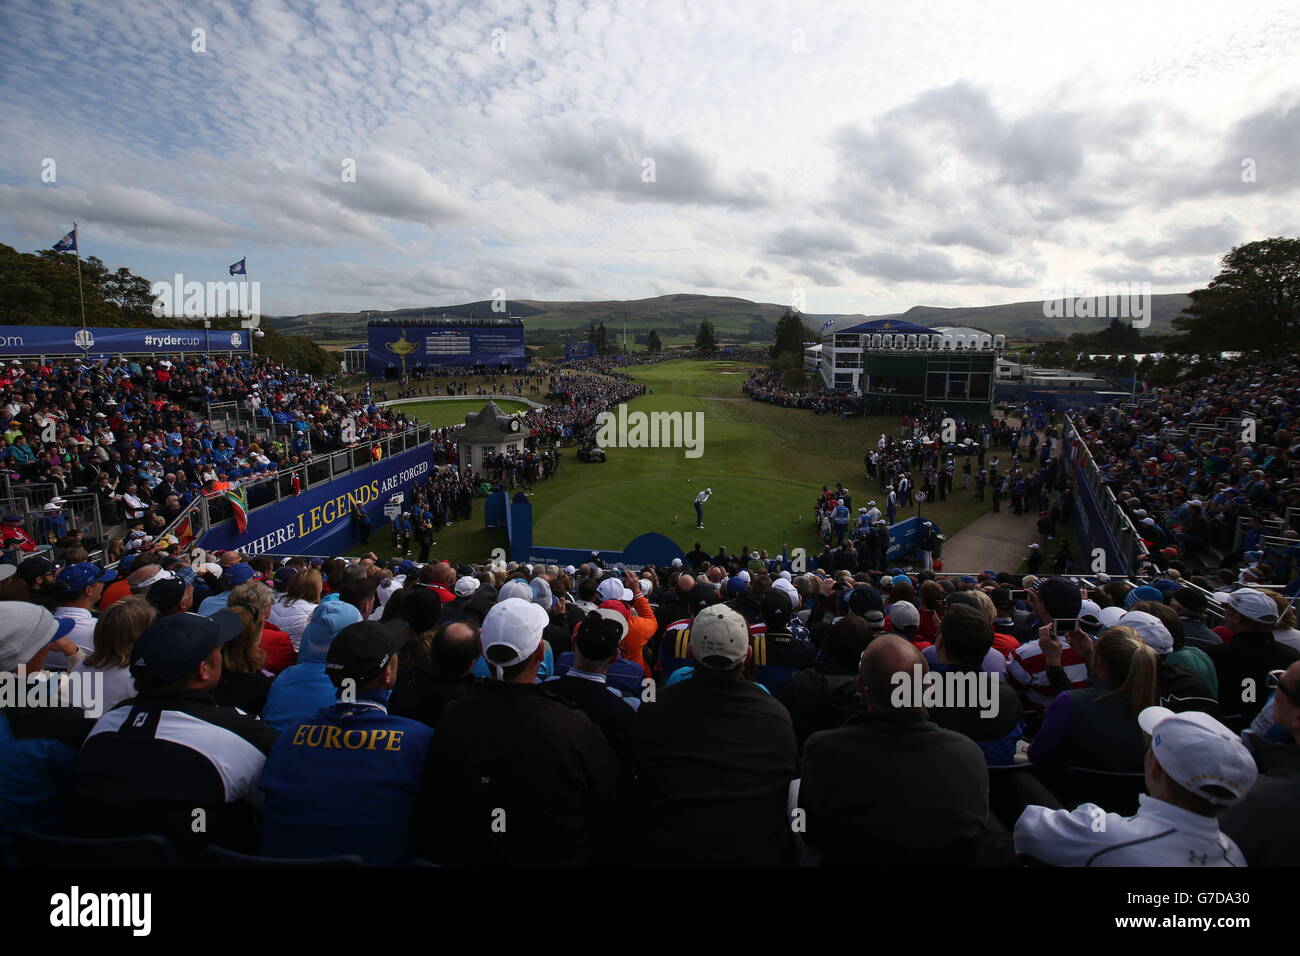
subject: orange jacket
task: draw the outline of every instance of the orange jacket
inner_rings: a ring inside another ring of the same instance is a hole
[[[643,594],[637,593],[632,603],[636,615],[630,621],[628,633],[622,643],[622,657],[641,666],[647,677],[651,676],[644,658],[644,649],[658,630],[658,623],[650,604]]]

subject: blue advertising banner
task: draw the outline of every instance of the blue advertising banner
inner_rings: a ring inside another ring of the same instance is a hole
[[[198,543],[208,551],[237,550],[252,555],[265,552],[325,556],[345,554],[360,542],[359,531],[351,517],[354,505],[360,505],[365,511],[372,529],[388,521],[383,512],[385,505],[397,494],[403,494],[403,505],[409,507],[413,483],[427,475],[431,469],[432,444],[426,443],[294,496],[249,511],[246,533],[239,534],[233,520],[226,521],[210,530]]]
[[[565,359],[570,360],[590,358],[596,357],[596,347],[595,343],[589,342],[571,342],[565,344]]]
[[[1074,492],[1074,506],[1071,510],[1071,523],[1077,547],[1076,560],[1083,563],[1085,571],[1093,571],[1093,559],[1096,548],[1103,551],[1106,563],[1102,569],[1110,573],[1127,574],[1137,569],[1128,567],[1128,561],[1100,507],[1083,471],[1079,458],[1072,454],[1072,446],[1067,444],[1062,456],[1068,461]]]
[[[416,368],[450,367],[465,368],[481,365],[490,368],[506,365],[522,367],[527,363],[524,341],[525,334],[522,323],[510,324],[490,325],[372,325],[368,327],[367,371],[372,378],[383,378],[387,369],[400,376]]]
[[[496,492],[488,497],[484,510],[486,527],[506,525],[510,559],[524,563],[541,563],[577,566],[590,559],[592,550],[534,545],[531,502],[520,493],[512,501],[506,492]],[[684,552],[676,543],[662,534],[650,531],[635,538],[619,551],[599,551],[600,557],[607,567],[622,563],[635,571],[646,566],[667,566],[676,558],[683,558]]]
[[[82,328],[76,326],[0,326],[0,355],[11,356],[54,355],[86,355],[97,358],[124,353],[164,353],[241,351],[250,349],[250,332],[246,330],[229,331],[190,329]]]

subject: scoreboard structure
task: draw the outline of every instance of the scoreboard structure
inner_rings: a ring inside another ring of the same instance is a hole
[[[440,318],[436,319],[392,319],[374,320],[368,323],[367,372],[371,378],[401,378],[419,369],[428,372],[451,371],[491,372],[523,368],[527,363],[523,321],[516,318],[482,319]]]
[[[595,358],[597,354],[595,342],[573,342],[565,343],[565,360],[577,360],[591,358]]]

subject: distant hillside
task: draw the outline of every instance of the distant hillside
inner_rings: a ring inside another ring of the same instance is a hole
[[[629,338],[656,330],[666,345],[693,342],[701,320],[708,319],[724,342],[766,342],[772,339],[776,322],[787,309],[784,305],[757,303],[739,298],[689,294],[676,294],[638,300],[582,302],[554,302],[534,300],[510,300],[506,312],[493,312],[490,301],[360,313],[319,313],[265,319],[274,328],[329,339],[352,337],[359,341],[364,340],[366,321],[376,318],[435,318],[441,316],[492,318],[507,314],[524,318],[528,341],[533,344],[560,339],[571,339],[593,325],[604,322],[612,339],[622,335],[625,317]],[[820,324],[832,316],[813,316]]]
[[[1004,334],[1013,339],[1032,339],[1039,340],[1063,338],[1075,333],[1089,333],[1101,331],[1109,323],[1109,318],[1082,318],[1064,315],[1058,318],[1049,318],[1044,315],[1044,302],[1040,300],[987,306],[947,308],[916,306],[902,313],[867,316],[863,315],[842,317],[836,320],[836,328],[851,326],[864,321],[889,318],[902,320],[929,327],[946,326],[973,326],[994,334]],[[1144,334],[1168,334],[1172,332],[1171,322],[1190,302],[1190,296],[1184,293],[1151,295],[1151,325],[1143,330]],[[824,320],[805,316],[805,324],[818,331]],[[1081,300],[1076,300],[1075,311],[1079,311]],[[1094,300],[1092,312],[1098,311]],[[1106,304],[1102,299],[1103,311]]]
[[[652,328],[668,346],[692,342],[701,321],[707,318],[725,343],[770,342],[776,322],[788,307],[783,305],[753,302],[742,298],[689,294],[675,294],[637,300],[584,302],[510,301],[506,313],[493,312],[489,301],[385,311],[342,313],[334,312],[265,318],[269,326],[285,333],[309,335],[319,341],[364,341],[366,322],[372,318],[499,317],[505,314],[524,318],[530,345],[576,338],[591,326],[603,322],[614,340],[622,336],[625,316],[629,340],[642,341]],[[944,308],[920,306],[892,315],[805,314],[803,318],[808,327],[817,333],[829,318],[840,328],[870,319],[897,318],[923,325],[971,325],[1015,339],[1058,339],[1077,332],[1096,332],[1105,326],[1107,319],[1045,318],[1041,300],[980,307]],[[1171,321],[1191,301],[1185,293],[1152,295],[1152,321],[1148,334],[1169,334]]]

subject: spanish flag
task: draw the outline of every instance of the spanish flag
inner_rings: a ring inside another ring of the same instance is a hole
[[[239,534],[245,533],[248,524],[247,517],[247,502],[246,495],[236,488],[226,488],[223,492],[223,496],[231,505],[236,526]]]

